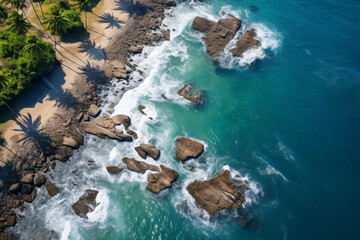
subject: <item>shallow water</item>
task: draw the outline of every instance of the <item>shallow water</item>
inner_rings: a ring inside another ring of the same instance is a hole
[[[356,26],[360,21],[360,4],[357,0],[341,1],[322,0],[316,1],[218,1],[183,3],[169,12],[164,22],[172,31],[172,40],[155,47],[146,47],[142,55],[132,57],[144,74],[133,73],[134,80],[143,79],[140,85],[121,96],[113,94],[124,86],[120,82],[107,93],[107,103],[103,108],[103,115],[115,106],[114,114],[128,114],[132,120],[132,129],[138,133],[139,139],[130,143],[86,136],[86,142],[68,163],[58,163],[56,169],[47,175],[60,189],[60,194],[50,200],[45,189],[41,188],[35,201],[28,206],[14,231],[22,239],[259,239],[359,239],[360,231],[357,227],[360,196],[358,185],[360,181],[359,147],[360,68],[360,29]],[[241,229],[239,222],[241,213],[234,211],[224,211],[215,219],[195,207],[194,201],[184,188],[194,179],[208,179],[224,166],[253,182],[246,196],[246,208],[256,220],[256,227]],[[225,12],[239,17],[245,22],[242,31],[255,26],[263,48],[247,52],[242,60],[232,58],[225,54],[218,59],[213,59],[207,55],[199,33],[190,28],[194,16],[201,15],[217,21]],[[119,176],[109,176],[105,168],[109,164],[123,166],[122,157],[137,157],[134,147],[143,142],[154,143],[162,152],[158,161],[147,159],[151,164],[164,164],[178,171],[179,178],[172,187],[156,195],[146,190],[147,175],[125,171]],[[174,156],[175,140],[177,136],[188,136],[202,141],[206,146],[204,154],[198,159],[189,161],[182,166]],[[87,220],[80,219],[72,212],[71,205],[89,188],[101,191],[97,199],[100,204]],[[185,83],[193,83],[196,90],[204,91],[206,99],[202,106],[192,106],[175,93]],[[137,109],[138,105],[145,105],[148,116],[142,115]],[[90,164],[88,159],[93,159],[96,163]]]

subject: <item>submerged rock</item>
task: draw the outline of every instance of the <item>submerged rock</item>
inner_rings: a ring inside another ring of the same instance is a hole
[[[203,151],[204,146],[203,145],[203,144],[197,141],[187,138],[186,138],[180,137],[182,138],[177,138],[176,140],[178,143],[177,147],[175,151],[176,157],[183,163],[189,158],[195,158],[199,156]]]
[[[87,219],[87,215],[88,213],[93,211],[96,207],[97,206],[96,199],[98,192],[99,191],[89,189],[87,190],[86,190],[85,194],[81,196],[77,202],[72,205],[72,209],[74,210],[75,214],[83,218]]]
[[[223,52],[225,47],[234,37],[236,33],[239,29],[241,25],[242,21],[231,15],[229,15],[230,18],[225,19],[221,19],[216,23],[201,17],[196,17],[194,20],[192,25],[193,29],[206,33],[206,36],[203,38],[208,47],[207,50],[211,55],[216,56],[220,56]]]
[[[123,168],[120,168],[116,166],[107,166],[106,168],[109,173],[113,175],[116,175],[122,172],[123,170]]]
[[[182,88],[177,91],[177,94],[183,97],[187,100],[193,103],[197,103],[201,102],[203,98],[203,94],[201,92],[195,93],[193,91],[193,87],[191,85],[187,84],[185,84]]]
[[[258,47],[261,46],[261,42],[253,38],[257,35],[256,34],[255,29],[251,29],[247,31],[246,31],[242,37],[237,41],[235,48],[231,49],[230,52],[236,57],[242,57],[242,54],[247,50],[250,48]]]
[[[195,199],[195,203],[198,208],[205,210],[211,215],[215,215],[221,210],[227,208],[241,208],[245,200],[244,192],[247,188],[248,182],[244,181],[234,181],[231,179],[230,170],[225,170],[218,173],[216,177],[213,178],[206,181],[198,181],[196,180],[189,184],[186,188],[190,195]]]
[[[128,169],[136,172],[143,173],[144,173],[148,170],[155,171],[159,171],[159,169],[157,166],[150,164],[147,163],[143,161],[138,161],[133,158],[124,157],[122,160],[126,165]]]
[[[160,165],[161,171],[160,173],[152,173],[148,175],[148,185],[145,187],[151,192],[155,193],[159,192],[165,188],[171,187],[173,181],[177,179],[178,175],[178,174],[175,170],[168,168],[163,165]]]
[[[158,159],[160,154],[160,150],[156,148],[156,146],[149,144],[140,144],[140,146],[134,148],[138,153],[141,158],[146,159],[147,154],[155,160],[157,160]]]

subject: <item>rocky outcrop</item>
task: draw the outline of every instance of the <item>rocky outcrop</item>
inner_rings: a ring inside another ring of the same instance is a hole
[[[72,209],[74,210],[75,214],[83,218],[87,219],[87,215],[88,213],[93,211],[96,207],[97,206],[96,199],[98,192],[99,191],[87,189],[89,190],[86,190],[85,194],[81,196],[77,202],[72,205]]]
[[[47,191],[50,196],[53,197],[59,193],[59,189],[51,182],[48,180],[46,180],[45,185]]]
[[[100,113],[101,109],[97,106],[95,104],[91,104],[89,109],[88,110],[88,114],[93,117],[95,117]]]
[[[155,160],[157,160],[158,159],[160,154],[160,150],[156,148],[156,146],[149,144],[140,144],[140,146],[136,147],[135,148],[135,149],[141,158],[146,159],[147,154]]]
[[[175,170],[168,168],[163,165],[160,165],[161,171],[160,173],[152,173],[148,175],[148,184],[146,187],[148,190],[154,193],[160,192],[162,190],[166,188],[171,187],[172,183],[172,182],[176,180],[178,176],[178,174]]]
[[[227,170],[218,173],[217,176],[213,178],[206,181],[198,181],[196,180],[188,185],[186,188],[190,195],[195,199],[195,203],[198,208],[205,210],[211,215],[215,215],[221,210],[227,208],[241,208],[245,200],[244,193],[247,188],[248,182],[246,181],[240,181],[231,179],[230,172]]]
[[[126,165],[128,169],[133,171],[141,173],[145,173],[148,170],[155,171],[159,171],[159,169],[157,166],[149,164],[143,161],[138,161],[133,158],[124,157],[122,160]]]
[[[199,156],[203,151],[204,146],[203,145],[203,144],[197,141],[187,138],[186,138],[180,137],[182,138],[177,138],[176,140],[178,143],[177,147],[175,151],[176,157],[183,163],[189,158],[195,158]]]
[[[101,138],[105,138],[106,137],[119,140],[120,141],[132,141],[132,137],[129,135],[124,134],[121,130],[115,128],[116,125],[123,124],[126,129],[130,124],[130,120],[128,116],[124,115],[117,115],[112,118],[108,117],[103,117],[98,119],[98,120],[91,122],[84,122],[80,127],[81,130],[86,132],[97,136]]]
[[[108,172],[109,173],[113,175],[116,175],[122,172],[123,170],[123,168],[120,168],[116,166],[107,166],[106,168]]]
[[[201,92],[195,93],[193,91],[193,87],[189,84],[185,84],[182,88],[177,91],[177,94],[183,97],[187,100],[193,103],[199,103],[201,102],[203,98],[203,94]]]
[[[201,17],[196,17],[194,20],[192,25],[193,29],[206,33],[206,36],[203,38],[208,47],[207,50],[211,55],[216,56],[220,56],[223,52],[225,47],[234,37],[236,33],[240,27],[242,22],[238,19],[233,16],[229,15],[230,18],[225,19],[221,19],[216,23]]]
[[[236,57],[242,57],[242,54],[247,50],[250,48],[253,48],[261,46],[261,42],[253,38],[257,35],[256,34],[255,29],[251,29],[247,31],[246,31],[242,37],[237,41],[235,48],[231,49],[230,52]]]

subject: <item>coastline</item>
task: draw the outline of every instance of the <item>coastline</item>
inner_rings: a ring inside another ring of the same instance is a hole
[[[25,108],[20,111],[23,120],[31,125],[36,125],[37,130],[42,129],[41,134],[50,144],[40,151],[34,143],[24,147],[17,143],[21,136],[14,131],[18,124],[12,120],[7,123],[4,132],[4,137],[9,148],[14,152],[16,156],[9,152],[5,156],[7,160],[1,169],[6,169],[12,174],[3,181],[1,192],[6,194],[1,201],[0,218],[4,226],[0,227],[1,233],[5,227],[15,226],[16,220],[13,209],[17,208],[24,209],[24,201],[32,202],[36,195],[36,188],[29,194],[23,194],[19,192],[8,192],[9,187],[19,183],[24,176],[38,172],[46,172],[54,168],[57,160],[66,161],[79,146],[71,147],[64,145],[64,137],[69,137],[77,140],[81,145],[83,137],[77,130],[86,115],[91,104],[101,106],[101,101],[96,92],[106,85],[114,77],[122,81],[129,82],[128,74],[137,68],[126,60],[128,56],[142,50],[133,47],[148,45],[165,38],[158,34],[153,35],[152,30],[159,29],[163,18],[165,9],[176,4],[172,1],[155,1],[149,0],[142,2],[146,10],[139,16],[120,11],[118,16],[123,22],[118,32],[108,28],[107,34],[102,35],[94,33],[97,37],[89,37],[89,43],[94,45],[93,59],[84,51],[75,53],[77,58],[90,60],[90,66],[86,66],[82,74],[78,74],[65,67],[55,67],[52,74],[56,75],[58,71],[65,72],[65,82],[61,86],[61,95],[55,100],[48,94],[41,103],[37,103],[33,108]],[[127,67],[126,75],[118,75],[115,64],[119,63],[118,61],[123,62]],[[97,14],[106,13],[113,4],[105,4],[98,11],[94,10]],[[76,49],[81,43],[62,45],[70,50]],[[57,55],[58,60],[64,64],[69,63],[67,59]],[[81,64],[77,59],[72,58],[71,60]],[[104,51],[96,46],[100,44]],[[103,58],[96,58],[103,53]],[[110,38],[108,34],[113,34]],[[103,1],[107,3],[112,1]],[[77,76],[81,75],[82,79]]]

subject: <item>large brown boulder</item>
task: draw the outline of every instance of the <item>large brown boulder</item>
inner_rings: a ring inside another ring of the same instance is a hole
[[[76,214],[81,217],[87,219],[87,214],[90,212],[94,211],[97,205],[96,200],[96,199],[98,192],[99,191],[87,189],[89,190],[86,190],[85,194],[81,196],[77,202],[72,205],[72,207],[75,213]]]
[[[187,100],[193,103],[197,103],[201,102],[203,98],[203,94],[201,92],[195,93],[193,91],[193,87],[189,84],[185,84],[182,88],[177,91],[177,94],[183,97]]]
[[[48,180],[46,180],[45,185],[47,191],[50,196],[53,197],[59,193],[59,189],[51,182]]]
[[[236,57],[242,57],[242,55],[247,49],[256,47],[254,48],[261,46],[261,42],[253,38],[257,35],[256,34],[255,29],[251,29],[247,31],[246,31],[242,37],[237,41],[235,48],[231,49],[230,52]]]
[[[126,165],[128,169],[133,171],[141,173],[145,173],[148,170],[155,171],[159,171],[159,169],[157,166],[149,164],[143,161],[138,161],[133,158],[124,157],[122,160]]]
[[[95,117],[100,113],[101,109],[97,106],[93,104],[91,104],[89,109],[88,110],[88,114],[93,117]]]
[[[22,183],[30,184],[34,183],[33,182],[34,175],[32,174],[26,174],[21,180]]]
[[[124,115],[117,115],[112,118],[106,117],[99,118],[98,120],[91,122],[85,122],[80,126],[80,130],[82,130],[86,132],[97,136],[101,138],[110,137],[108,138],[116,139],[120,141],[132,141],[132,136],[124,134],[123,133],[122,131],[115,128],[116,125],[123,124],[126,128],[128,127],[130,123],[130,119],[128,116]]]
[[[220,56],[223,52],[225,47],[234,37],[236,33],[239,29],[241,25],[242,21],[233,16],[229,15],[230,18],[225,19],[221,19],[216,23],[213,22],[201,17],[196,17],[193,22],[192,27],[196,30],[207,33],[205,34],[207,35],[203,38],[208,47],[207,50],[211,55],[216,56]]]
[[[46,180],[45,176],[43,174],[37,173],[36,173],[33,180],[35,186],[39,187],[43,185],[44,183],[45,185]]]
[[[186,138],[180,137],[182,138],[177,138],[176,140],[178,143],[177,147],[175,151],[176,157],[183,163],[189,158],[195,158],[199,156],[203,151],[203,147],[204,148],[203,144],[197,141],[187,138]]]
[[[118,125],[123,124],[126,130],[130,125],[131,123],[129,116],[121,114],[120,114],[118,115],[117,115],[113,117],[112,118],[112,119],[116,125]]]
[[[120,168],[116,166],[107,166],[106,168],[109,173],[113,175],[116,175],[122,172],[123,170],[123,168]]]
[[[218,173],[219,174],[215,177],[206,181],[198,181],[196,180],[188,185],[186,188],[190,195],[195,199],[195,203],[198,208],[205,210],[211,215],[215,215],[221,210],[227,208],[241,208],[245,200],[244,193],[247,188],[248,182],[244,181],[232,180],[229,171],[225,170]]]
[[[146,159],[147,154],[148,155],[154,159],[156,160],[158,159],[160,154],[160,150],[156,148],[156,146],[149,144],[140,144],[140,146],[134,148],[138,153],[141,158]]]
[[[73,148],[77,148],[79,147],[80,143],[76,141],[76,140],[71,137],[64,137],[63,141],[63,145]]]
[[[178,178],[178,174],[175,170],[168,168],[163,165],[160,165],[161,171],[160,173],[153,173],[148,175],[148,185],[145,187],[151,192],[155,193],[159,192],[165,188],[171,187],[171,183]]]

